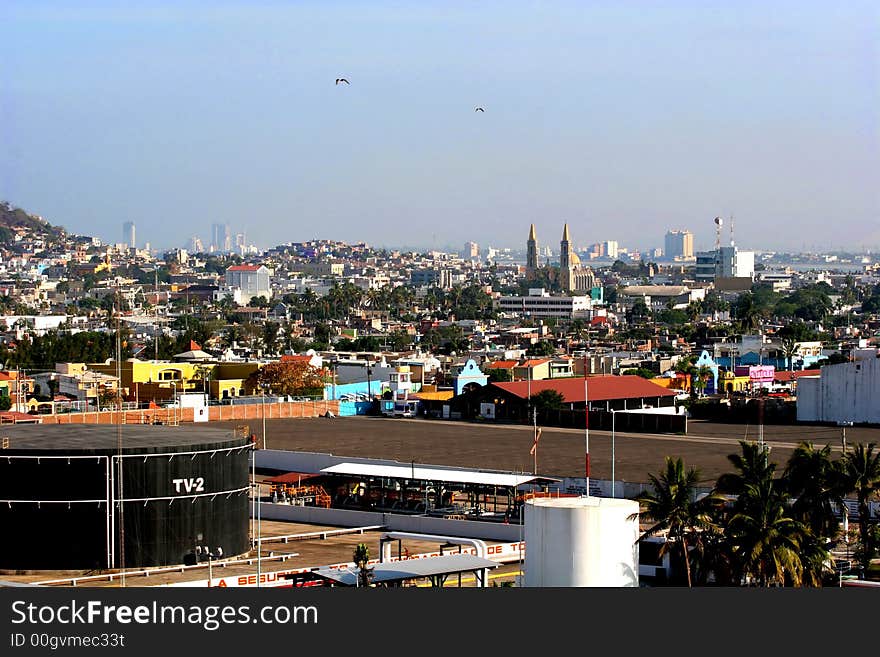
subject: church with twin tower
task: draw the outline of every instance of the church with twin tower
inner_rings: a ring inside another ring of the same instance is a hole
[[[560,243],[560,253],[559,268],[548,267],[551,278],[558,282],[562,290],[568,293],[589,294],[595,284],[595,276],[591,268],[582,264],[580,258],[572,249],[568,224],[566,223],[563,229],[562,239]],[[538,261],[538,246],[535,225],[531,224],[527,245],[527,252],[526,275],[528,279],[534,279],[539,268]]]

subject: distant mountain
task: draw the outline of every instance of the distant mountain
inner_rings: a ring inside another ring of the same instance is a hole
[[[59,238],[65,235],[66,231],[61,226],[53,226],[41,217],[31,214],[4,201],[0,201],[0,243],[7,243],[12,241],[14,233],[22,229],[33,235],[41,235],[53,238]]]

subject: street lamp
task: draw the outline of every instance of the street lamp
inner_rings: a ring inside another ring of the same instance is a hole
[[[847,446],[846,443],[846,427],[853,426],[853,421],[842,421],[837,423],[841,427],[842,431],[841,439],[842,443],[842,451],[845,456],[846,453]]]
[[[223,554],[223,551],[221,547],[216,547],[213,552],[209,550],[207,546],[202,546],[201,551],[208,563],[209,573],[208,586],[212,588],[212,561],[216,558],[222,558]]]

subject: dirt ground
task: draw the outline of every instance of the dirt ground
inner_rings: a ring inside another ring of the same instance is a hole
[[[533,427],[433,420],[355,417],[279,420],[266,420],[266,446],[271,449],[323,452],[344,456],[391,459],[441,465],[532,472],[534,465],[530,450],[533,439]],[[687,465],[699,469],[701,484],[711,485],[719,475],[730,470],[727,454],[739,452],[738,440],[759,440],[759,426],[690,421],[687,436],[626,433],[617,432],[614,437],[615,478],[619,481],[648,482],[648,474],[662,470],[665,456],[681,457]],[[587,438],[584,430],[545,427],[537,451],[537,472],[549,476],[583,476]],[[830,444],[836,457],[841,451],[841,428],[825,426],[786,426],[764,425],[763,438],[771,447],[771,459],[782,467],[800,441],[810,441],[818,445]],[[612,432],[589,431],[589,448],[592,478],[611,479]],[[846,431],[847,446],[862,442],[880,442],[880,428],[848,427]],[[261,439],[262,423],[250,424],[250,430]]]

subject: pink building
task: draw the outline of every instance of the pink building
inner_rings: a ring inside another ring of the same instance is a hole
[[[751,366],[736,366],[733,373],[737,376],[748,376],[750,380],[750,387],[754,390],[772,387],[775,379],[775,366],[769,365],[755,365]]]

